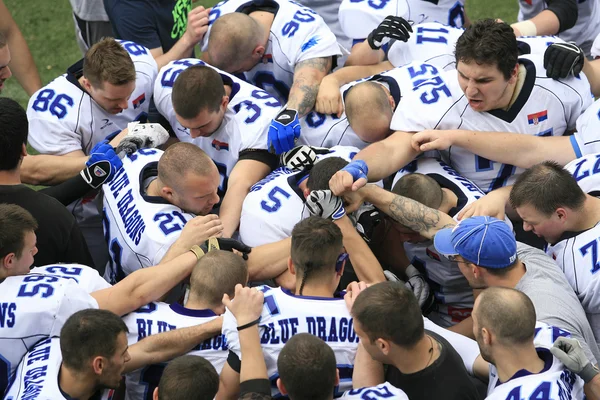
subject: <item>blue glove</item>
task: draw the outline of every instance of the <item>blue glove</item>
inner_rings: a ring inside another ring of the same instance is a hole
[[[110,180],[118,170],[122,168],[122,162],[115,152],[112,146],[108,144],[107,139],[95,145],[90,152],[90,157],[86,163],[86,169],[82,170],[80,174],[89,185],[94,189],[99,187]]]
[[[349,164],[345,166],[342,170],[348,172],[353,177],[353,181],[355,182],[363,177],[366,181],[367,179],[368,171],[368,167],[365,161],[361,160],[352,160]]]
[[[271,122],[268,133],[268,146],[270,151],[276,154],[280,154],[293,148],[297,139],[299,138],[301,130],[300,124],[298,118],[298,111],[291,109],[285,109]]]

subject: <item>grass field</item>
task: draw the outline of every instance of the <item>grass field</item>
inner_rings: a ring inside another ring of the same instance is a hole
[[[64,72],[68,66],[77,61],[81,56],[80,52],[75,40],[73,23],[70,4],[68,0],[4,0],[25,37],[35,60],[43,82],[45,84]],[[509,23],[515,21],[518,7],[517,0],[465,0],[469,19],[474,20],[487,17],[500,18]],[[14,98],[26,108],[28,97],[14,78],[8,81],[2,96]],[[193,4],[212,6],[216,1],[204,0]],[[103,1],[101,0],[87,0],[91,1]]]

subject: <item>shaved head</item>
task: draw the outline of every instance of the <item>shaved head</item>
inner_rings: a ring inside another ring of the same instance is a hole
[[[402,176],[393,187],[392,192],[398,195],[412,199],[421,203],[431,208],[436,209],[441,205],[443,198],[443,192],[439,183],[432,178],[430,176],[418,173],[413,173]]]
[[[240,66],[244,61],[251,60],[254,49],[261,44],[261,39],[263,35],[263,29],[254,19],[244,13],[234,12],[218,18],[212,26],[207,50],[210,62],[214,66],[227,72],[239,72]]]
[[[193,144],[180,142],[172,145],[164,152],[159,161],[158,168],[158,176],[162,184],[173,187],[177,187],[180,182],[184,179],[188,173],[192,173],[202,176],[208,176],[218,169],[210,157],[201,149]]]
[[[390,126],[393,112],[388,95],[382,85],[374,82],[362,82],[349,89],[345,97],[345,110],[350,126],[363,141],[371,143],[385,138],[390,132]]]

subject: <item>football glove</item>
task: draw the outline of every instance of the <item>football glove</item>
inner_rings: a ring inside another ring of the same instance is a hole
[[[128,124],[128,133],[121,141],[117,147],[117,154],[130,155],[143,148],[155,148],[165,143],[170,138],[168,133],[159,123],[146,123],[142,124],[136,121]]]
[[[122,162],[113,148],[108,142],[107,139],[95,145],[90,152],[90,156],[86,164],[86,168],[81,171],[80,174],[84,180],[91,188],[96,189],[106,182],[110,181],[114,175],[122,166]]]
[[[306,200],[306,205],[311,215],[315,215],[324,218],[334,220],[334,221],[341,218],[347,214],[343,206],[343,202],[341,198],[335,195],[329,190],[316,190],[311,192]]]
[[[268,149],[276,154],[280,154],[293,148],[297,139],[300,137],[301,129],[298,117],[298,111],[291,109],[284,109],[271,123],[268,133]]]
[[[384,39],[394,39],[406,42],[412,32],[412,27],[406,20],[401,17],[390,15],[380,23],[380,25],[369,34],[367,40],[370,47],[374,50],[379,50],[384,43]]]
[[[367,203],[360,206],[360,207],[354,214],[351,218],[355,224],[356,230],[365,241],[369,244],[372,238],[375,227],[381,222],[381,215],[378,209],[377,209],[372,205]]]
[[[569,76],[569,75],[578,76],[584,65],[585,54],[583,53],[582,49],[572,42],[568,43],[554,43],[547,48],[544,54],[544,67],[546,70],[547,77],[554,79],[565,78]]]

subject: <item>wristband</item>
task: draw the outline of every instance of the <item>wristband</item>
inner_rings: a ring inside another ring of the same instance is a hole
[[[190,248],[190,251],[194,253],[198,261],[199,260],[203,257],[205,253],[199,245],[195,245]]]
[[[521,36],[536,36],[537,34],[537,26],[530,20],[525,20],[527,21],[516,22],[518,23],[514,23],[510,26],[514,29],[515,27],[521,34]]]
[[[259,324],[261,320],[261,316],[259,316],[258,319],[255,320],[251,322],[241,326],[238,326],[237,329],[239,331],[243,330],[255,325]]]
[[[599,372],[591,363],[589,363],[585,365],[585,366],[578,375],[583,379],[586,384],[592,380]]]

